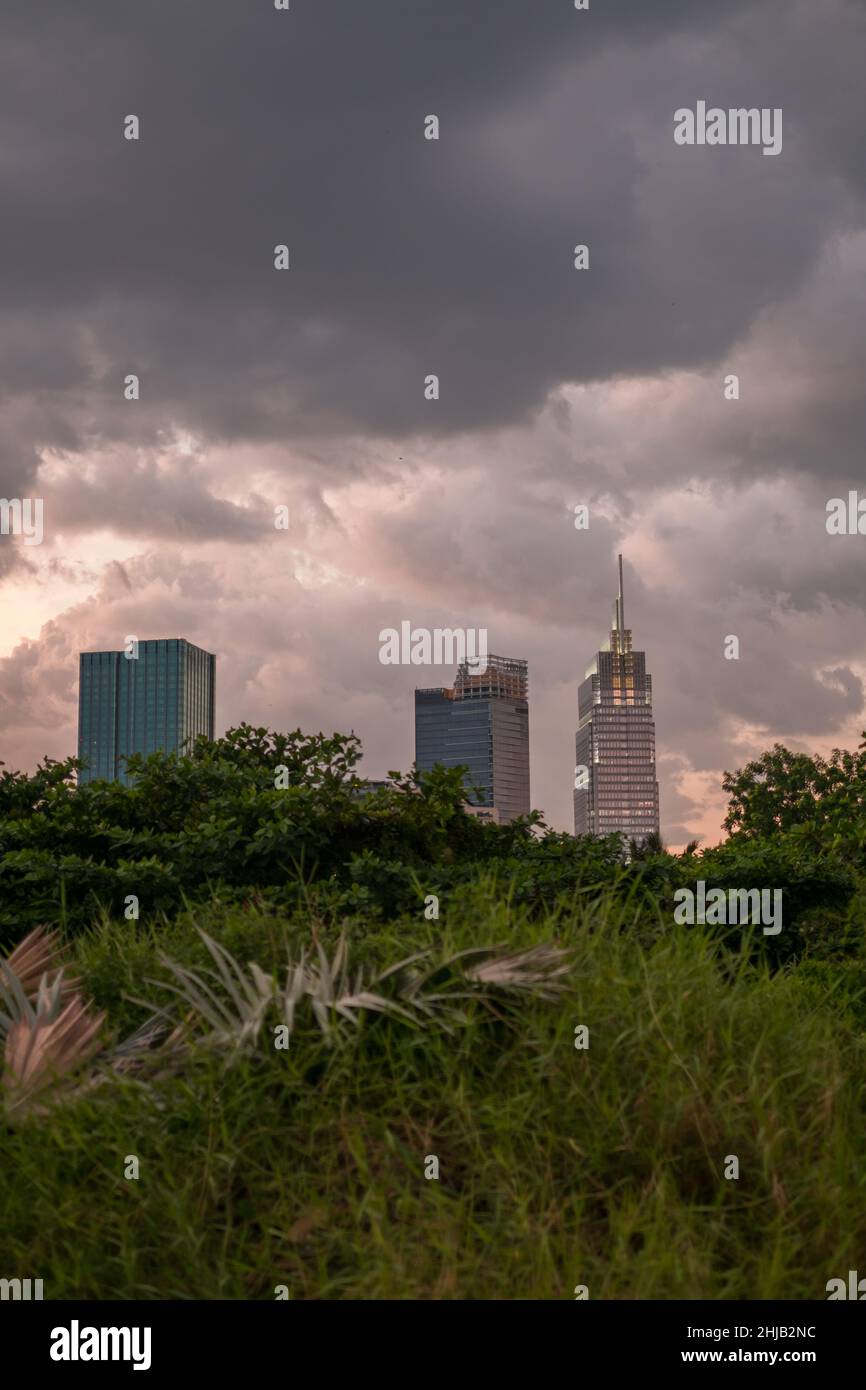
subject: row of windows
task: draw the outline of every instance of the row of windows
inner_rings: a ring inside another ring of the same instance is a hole
[[[648,808],[653,811],[656,806],[655,799],[645,799],[624,803],[611,798],[614,809],[601,809],[600,814],[607,816],[616,815],[621,812],[630,814],[641,813],[640,808]]]

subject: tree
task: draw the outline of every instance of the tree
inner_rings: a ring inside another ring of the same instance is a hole
[[[866,736],[865,732],[858,753],[834,749],[829,759],[794,752],[779,744],[735,773],[724,772],[723,787],[729,796],[729,807],[724,823],[725,829],[746,836],[768,836],[800,826],[812,825],[817,831],[836,830],[852,819],[862,822],[866,805]]]

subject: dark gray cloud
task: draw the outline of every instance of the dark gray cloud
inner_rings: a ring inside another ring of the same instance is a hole
[[[613,3],[578,14],[563,0],[496,3],[315,0],[278,15],[262,0],[185,0],[185,4],[89,0],[76,5],[11,5],[0,109],[14,136],[3,168],[0,249],[10,311],[45,324],[7,342],[1,367],[9,389],[53,394],[43,427],[51,442],[137,436],[173,422],[215,438],[258,438],[359,429],[384,434],[485,427],[521,418],[558,383],[707,362],[740,335],[761,307],[789,291],[808,270],[860,171],[844,154],[862,125],[863,101],[848,70],[836,90],[837,120],[828,119],[825,82],[801,83],[816,38],[835,54],[857,27],[857,12],[844,6],[786,24],[781,4]],[[672,142],[673,109],[702,95],[710,100],[787,107],[784,157],[764,160],[758,150],[682,150]],[[135,415],[120,402],[120,381],[128,369],[142,373],[144,399]],[[580,240],[591,247],[591,273],[574,272],[570,248]],[[440,403],[423,401],[422,379],[433,370],[443,378]],[[292,271],[275,273],[271,248],[280,241],[291,247]],[[140,143],[121,139],[122,118],[132,111],[143,123]],[[428,111],[442,119],[440,142],[421,139]]]

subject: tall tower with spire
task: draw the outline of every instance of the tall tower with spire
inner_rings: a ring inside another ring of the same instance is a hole
[[[574,813],[575,835],[602,835],[619,832],[638,841],[659,829],[659,798],[655,759],[655,731],[652,706],[652,681],[646,670],[645,652],[632,650],[632,631],[625,626],[622,557],[618,555],[619,583],[609,644],[597,653],[579,687],[574,786]]]

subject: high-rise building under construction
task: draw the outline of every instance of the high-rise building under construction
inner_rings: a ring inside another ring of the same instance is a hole
[[[575,835],[602,835],[618,832],[637,840],[659,830],[659,799],[655,757],[655,730],[652,706],[652,681],[646,670],[645,652],[633,650],[631,630],[625,627],[622,559],[619,555],[619,590],[614,609],[614,621],[608,646],[598,652],[579,687],[574,788]]]
[[[429,770],[438,763],[446,767],[464,766],[469,769],[465,779],[470,807],[475,813],[504,824],[530,811],[528,705],[528,666],[525,660],[490,655],[483,673],[473,673],[469,664],[459,666],[453,688],[417,689],[415,693],[415,762],[420,769]]]

